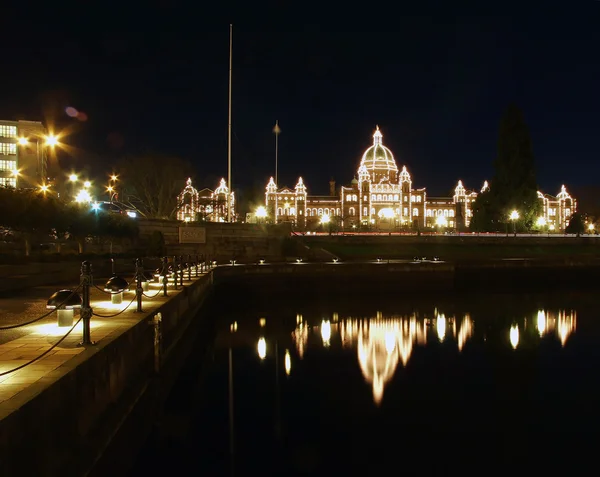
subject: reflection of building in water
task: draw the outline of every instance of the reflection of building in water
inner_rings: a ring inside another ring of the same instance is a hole
[[[435,331],[440,342],[449,334],[456,336],[456,319],[448,319],[436,311],[434,319],[417,319],[414,315],[409,317],[396,317],[384,319],[381,312],[377,312],[376,318],[366,319],[348,319],[340,321],[336,312],[332,321],[324,320],[314,329],[320,333],[323,346],[329,347],[334,334],[338,333],[343,347],[350,348],[356,346],[359,364],[364,377],[372,386],[375,403],[381,402],[385,386],[392,378],[398,365],[406,366],[415,345],[424,345],[427,341],[427,329],[428,323],[435,327]],[[299,356],[303,357],[308,339],[308,326],[302,321],[302,316],[298,314],[296,328],[292,334]],[[463,348],[465,342],[473,335],[473,323],[468,314],[461,321],[457,339],[459,351]]]
[[[564,346],[569,337],[576,329],[576,311],[563,311],[554,312],[539,310],[537,314],[537,321],[536,323],[538,332],[541,338],[546,335],[555,333],[561,341],[562,346]]]

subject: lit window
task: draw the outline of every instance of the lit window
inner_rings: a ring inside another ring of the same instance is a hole
[[[323,209],[319,208],[318,211],[318,215],[321,216],[323,215]]]
[[[375,208],[371,208],[371,215],[375,215]]]
[[[16,178],[4,178],[0,177],[0,186],[17,188],[16,187]]]
[[[368,211],[367,207],[364,207],[363,210],[363,214],[364,216],[368,215]]]
[[[16,144],[14,143],[0,143],[0,154],[5,155],[16,155]]]
[[[455,213],[455,211],[454,210],[450,210],[449,213],[449,217],[454,217]]]
[[[448,217],[448,210],[444,210],[443,213],[444,217]]]
[[[394,196],[394,201],[398,201],[399,200],[399,196],[400,195],[396,194]]]
[[[296,211],[297,210],[293,207],[291,208],[290,209],[290,213],[293,215],[295,215]]]
[[[418,216],[419,214],[419,212],[417,208],[414,208],[413,211],[413,216]]]
[[[426,216],[429,217],[433,216],[432,215],[432,212],[429,208],[426,212]]]
[[[16,170],[16,161],[10,160],[0,160],[0,171],[12,171]]]
[[[407,202],[408,200],[408,196],[405,195],[404,198],[404,202]]]
[[[349,211],[349,215],[352,216],[356,215],[355,214],[355,210],[354,207],[350,207]]]
[[[405,207],[403,210],[403,215],[406,216],[408,215],[408,208]]]
[[[17,134],[17,130],[16,126],[0,125],[0,137],[15,138],[16,138]]]

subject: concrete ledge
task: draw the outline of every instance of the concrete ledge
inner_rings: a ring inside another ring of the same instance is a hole
[[[162,374],[177,374],[182,357],[177,355],[184,349],[178,346],[211,288],[210,274],[197,279],[159,306],[141,317],[123,318],[113,332],[96,345],[89,347],[11,399],[3,403],[0,412],[0,475],[15,476],[42,475],[46,476],[83,475],[99,460],[123,421],[139,399],[157,378],[156,357],[158,352]],[[155,347],[155,329],[150,323],[158,313],[162,318],[162,339]]]

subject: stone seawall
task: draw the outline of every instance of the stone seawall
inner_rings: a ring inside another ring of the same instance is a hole
[[[557,260],[536,261],[532,260],[502,260],[482,262],[460,262],[456,263],[434,262],[408,263],[381,260],[381,262],[298,263],[222,266],[214,269],[215,284],[226,284],[240,293],[251,294],[258,290],[270,289],[275,293],[286,292],[311,296],[338,293],[366,294],[379,292],[392,293],[419,293],[486,290],[493,291],[537,290],[542,289],[548,290],[596,287],[600,279],[600,262],[595,261]]]
[[[169,389],[188,353],[198,328],[204,321],[198,313],[212,286],[212,275],[208,274],[198,279],[130,327],[126,324],[118,331],[85,350],[23,391],[26,395],[20,397],[21,405],[0,415],[0,475],[13,476],[37,475],[52,476],[87,475],[94,468],[94,475],[116,475],[126,471],[127,465],[119,456],[120,446],[115,446],[122,429],[129,427],[126,448],[131,459],[135,456],[136,444],[141,445],[152,425],[152,417],[162,405]],[[135,425],[127,424],[140,409],[145,409],[144,419],[135,420]]]

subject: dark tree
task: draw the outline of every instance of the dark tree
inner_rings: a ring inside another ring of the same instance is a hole
[[[177,196],[184,187],[186,179],[193,175],[191,165],[182,159],[154,154],[129,158],[122,164],[120,177],[122,181],[122,191],[119,196],[119,201],[127,207],[135,210],[144,217],[151,218],[171,219],[175,217],[177,202]]]
[[[565,233],[570,234],[575,234],[579,235],[585,232],[585,225],[583,217],[581,213],[576,213],[571,216],[569,223],[565,229]]]
[[[489,231],[502,231],[510,220],[509,217],[512,210],[518,211],[520,217],[516,226],[523,229],[530,229],[534,224],[541,211],[541,205],[537,197],[537,189],[534,155],[529,130],[524,120],[521,110],[515,105],[511,104],[504,113],[500,123],[497,147],[497,156],[494,162],[495,173],[490,183],[490,191],[486,194],[481,194],[477,199],[474,207],[473,226],[474,230]]]

